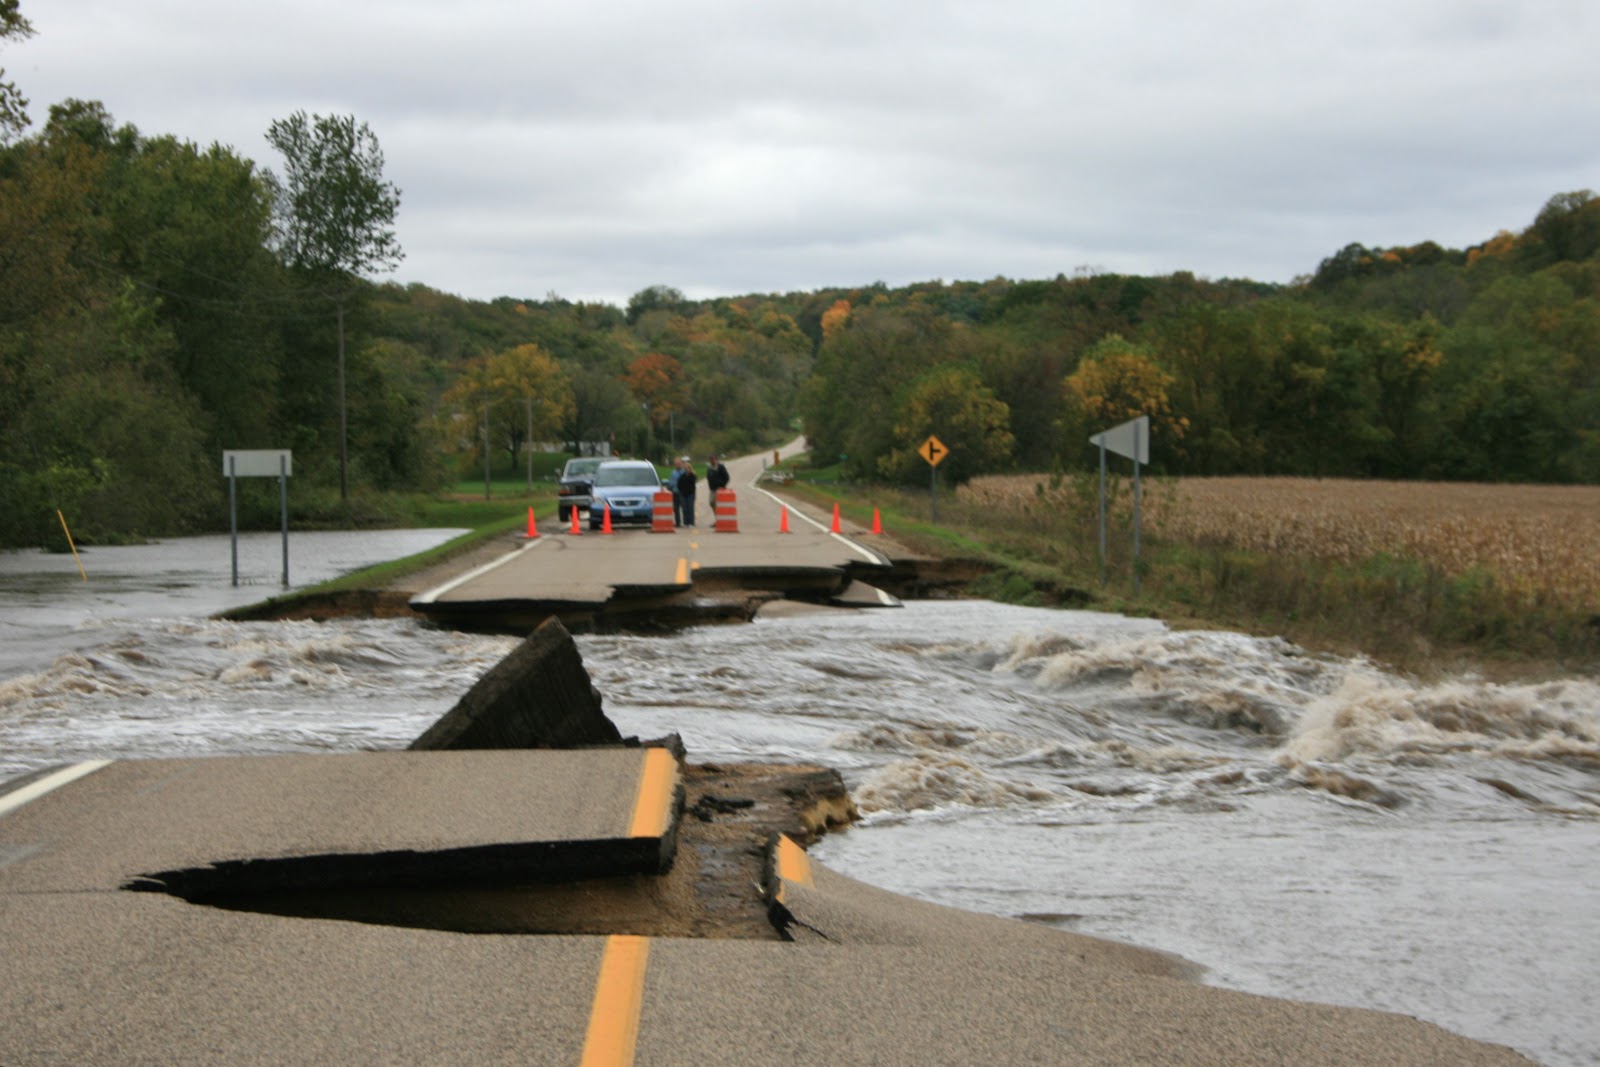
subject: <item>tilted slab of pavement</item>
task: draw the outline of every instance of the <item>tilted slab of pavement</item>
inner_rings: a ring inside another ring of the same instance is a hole
[[[0,898],[19,893],[80,893],[128,888],[165,889],[185,896],[372,885],[422,885],[660,872],[669,864],[680,791],[676,760],[664,748],[617,748],[577,751],[546,750],[391,752],[120,761],[105,764],[0,815]]]
[[[300,919],[186,902],[380,888],[477,886],[613,875],[649,877],[669,866],[683,796],[677,759],[662,747],[588,750],[437,751],[87,762],[10,782],[0,801],[0,1064],[488,1062],[576,1062],[582,1050],[602,941],[583,937],[500,938],[351,922]]]

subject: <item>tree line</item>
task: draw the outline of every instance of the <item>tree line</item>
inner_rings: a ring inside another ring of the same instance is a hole
[[[601,448],[659,457],[690,442],[727,451],[756,446],[793,419],[799,387],[809,373],[812,344],[766,296],[697,302],[664,285],[642,291],[625,308],[560,299],[471,301],[415,285],[373,282],[357,273],[399,253],[393,244],[329,252],[328,237],[298,229],[289,194],[301,185],[292,170],[281,178],[227,147],[196,145],[115,122],[98,102],[68,101],[52,107],[41,131],[0,147],[0,546],[58,541],[58,507],[90,541],[189,532],[226,523],[223,449],[289,448],[295,455],[294,506],[313,521],[357,521],[377,493],[440,490],[488,453],[497,469],[518,469],[525,443],[550,442],[575,450]],[[365,128],[349,119],[295,116],[303,130],[273,128],[286,140],[330,124],[359,139]]]
[[[957,482],[983,470],[1080,468],[1097,461],[1087,437],[1140,414],[1151,417],[1153,464],[1168,473],[1330,476],[1589,483],[1600,477],[1600,198],[1588,190],[1553,196],[1520,234],[1503,231],[1472,248],[1346,246],[1290,285],[1201,280],[1186,272],[1157,278],[1094,273],[1045,281],[992,281],[836,291],[824,316],[815,368],[801,405],[815,453],[857,478],[926,479],[927,470],[914,451],[931,432],[951,449],[939,472]]]

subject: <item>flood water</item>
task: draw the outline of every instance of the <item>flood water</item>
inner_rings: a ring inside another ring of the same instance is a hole
[[[1245,991],[1404,1012],[1556,1065],[1595,1064],[1600,1035],[1591,1000],[1600,983],[1600,686],[1581,678],[1510,687],[1468,679],[1422,686],[1355,661],[1308,654],[1284,642],[1224,633],[1172,632],[1155,621],[974,602],[914,602],[902,610],[809,613],[658,636],[583,636],[577,642],[611,716],[626,734],[681,733],[694,760],[818,761],[840,769],[866,818],[812,850],[830,868],[915,897],[1168,950],[1206,967],[1206,982]],[[0,780],[51,763],[93,758],[392,748],[406,745],[516,643],[396,621],[225,624],[199,617],[232,596],[179,564],[203,555],[196,544],[154,549],[124,583],[101,568],[102,593],[89,594],[67,556],[72,587],[29,565],[59,558],[0,556]],[[346,560],[380,549],[346,545],[321,554]]]

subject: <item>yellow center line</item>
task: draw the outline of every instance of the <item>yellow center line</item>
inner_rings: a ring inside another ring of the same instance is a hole
[[[660,837],[666,832],[671,816],[672,802],[677,782],[677,762],[672,753],[665,748],[653,747],[646,749],[629,830],[629,837]]]
[[[630,935],[608,936],[602,959],[581,1063],[582,1067],[629,1067],[634,1059],[649,943],[648,938]],[[677,760],[668,749],[653,747],[645,750],[628,833],[631,838],[660,837],[668,830],[678,778]]]
[[[607,938],[603,955],[580,1067],[628,1067],[633,1063],[638,1033],[644,978],[649,953],[649,938],[631,935],[614,935]]]
[[[775,895],[779,902],[783,903],[786,897],[785,886],[787,882],[803,886],[813,886],[813,877],[808,854],[788,836],[781,836],[778,841],[776,861],[776,871],[779,881]]]

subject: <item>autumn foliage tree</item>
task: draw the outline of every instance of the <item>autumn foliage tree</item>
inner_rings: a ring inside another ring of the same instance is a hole
[[[527,343],[508,349],[491,358],[490,365],[493,385],[499,394],[504,417],[501,434],[503,444],[512,459],[534,441],[557,437],[561,426],[570,413],[574,402],[570,380],[554,357],[537,344]]]
[[[899,398],[894,421],[895,446],[877,462],[881,474],[897,481],[911,481],[926,478],[927,464],[917,451],[929,436],[937,436],[949,451],[938,467],[940,476],[958,485],[981,473],[1005,470],[1012,457],[1015,441],[1009,427],[1010,411],[984,383],[974,366],[947,363],[924,374]]]
[[[454,431],[446,437],[455,442],[456,450],[482,454],[481,449],[502,449],[507,453],[509,466],[513,470],[517,456],[531,440],[558,437],[574,409],[573,385],[557,361],[538,344],[528,343],[469,361],[441,399],[442,413]]]
[[[684,368],[676,358],[659,352],[650,352],[631,361],[624,379],[632,395],[641,403],[647,406],[648,418],[652,426],[658,430],[667,424],[670,416],[682,410],[684,398]]]
[[[1091,347],[1084,355],[1077,368],[1062,382],[1067,406],[1066,428],[1068,454],[1090,435],[1144,415],[1150,418],[1152,440],[1175,440],[1183,437],[1188,428],[1188,419],[1175,413],[1170,394],[1176,379],[1159,365],[1152,350],[1112,333]]]
[[[835,301],[822,315],[820,321],[820,328],[824,342],[833,338],[844,328],[849,319],[851,311],[851,305],[849,301],[841,298]]]

